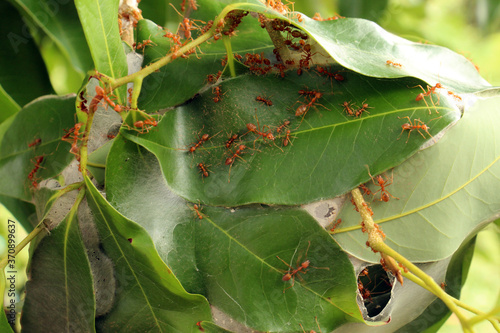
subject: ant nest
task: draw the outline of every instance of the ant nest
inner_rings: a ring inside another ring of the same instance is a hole
[[[345,195],[330,199],[307,204],[301,207],[308,212],[323,228],[327,228],[335,221],[340,210],[342,206],[346,199]]]

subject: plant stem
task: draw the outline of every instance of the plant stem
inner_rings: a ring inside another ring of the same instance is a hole
[[[358,188],[351,190],[351,192],[354,202],[363,220],[363,222],[368,234],[368,241],[370,246],[373,250],[378,251],[394,259],[405,266],[410,271],[425,284],[427,289],[441,299],[453,313],[457,316],[461,323],[464,332],[473,332],[472,327],[467,319],[460,311],[454,302],[451,296],[444,292],[440,287],[433,279],[404,257],[384,243],[383,237],[380,232],[376,227],[371,216],[371,212],[364,200],[363,196]],[[420,285],[419,280],[411,278],[413,279],[411,280]],[[396,272],[392,269],[393,273],[400,273],[400,269]]]
[[[6,266],[8,262],[8,258],[10,257],[14,257],[33,239],[42,231],[47,229],[46,228],[42,220],[33,231],[30,232],[27,237],[22,240],[15,248],[14,254],[7,254],[0,262],[0,269],[3,270]]]
[[[229,68],[231,77],[236,77],[235,67],[234,62],[234,58],[232,50],[232,46],[230,40],[230,38],[226,36],[224,36],[222,37],[226,51],[227,57],[227,61]]]
[[[396,260],[401,263],[416,276],[422,280],[426,284],[428,288],[427,289],[433,293],[443,301],[453,313],[457,316],[461,323],[464,331],[473,331],[467,319],[460,311],[457,307],[452,298],[444,291],[441,288],[433,279],[404,257],[395,251],[384,243],[380,244],[376,244],[376,250],[384,253],[392,257]]]
[[[469,324],[472,326],[484,320],[488,320],[492,323],[495,328],[495,325],[498,331],[498,325],[492,317],[493,317],[500,312],[500,306],[497,306],[490,311],[486,313],[482,313],[477,315],[469,320]]]

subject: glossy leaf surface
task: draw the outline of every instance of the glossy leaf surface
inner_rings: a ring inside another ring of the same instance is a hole
[[[199,321],[211,320],[210,309],[205,299],[199,295],[188,294],[166,265],[160,258],[150,237],[142,227],[120,215],[102,196],[87,177],[86,183],[89,190],[88,201],[94,215],[104,251],[113,262],[117,284],[117,291],[115,297],[115,307],[100,322],[100,330],[113,330],[117,327],[129,331],[149,331],[153,330],[173,332],[184,332],[188,331],[197,332],[198,328],[195,324]]]
[[[53,92],[46,68],[43,60],[32,36],[29,32],[28,26],[23,22],[21,16],[16,9],[7,1],[0,2],[0,11],[2,19],[0,21],[0,42],[2,46],[0,49],[0,84],[3,90],[1,94],[3,99],[9,100],[9,104],[1,103],[2,107],[0,120],[4,120],[4,117],[8,114],[12,114],[16,104],[21,107],[38,97]],[[11,104],[9,113],[7,106]]]
[[[78,14],[73,1],[60,1],[42,2],[35,0],[15,0],[16,4],[22,8],[23,14],[57,44],[60,50],[67,58],[75,69],[80,73],[84,73],[92,68],[92,60],[82,27],[78,18]]]
[[[386,243],[412,262],[422,262],[439,260],[453,254],[464,241],[500,212],[500,203],[496,199],[500,176],[500,137],[495,127],[500,121],[498,104],[500,97],[477,102],[463,117],[436,145],[418,153],[394,169],[394,182],[386,189],[400,200],[392,199],[388,203],[379,201],[380,193],[376,195],[372,205],[375,222],[379,224],[387,236]],[[333,236],[346,251],[357,257],[373,262],[378,261],[378,257],[365,247],[366,236],[358,230],[344,231]],[[359,215],[346,204],[340,216],[343,220],[342,229],[359,224]],[[369,186],[376,191],[379,187]]]
[[[211,43],[203,43],[190,58],[185,59],[179,58],[146,78],[143,85],[139,101],[139,106],[147,111],[152,111],[180,104],[191,98],[208,84],[207,76],[212,75],[216,76],[218,72],[225,69],[221,62],[226,55],[226,49],[223,40],[215,41],[211,39]],[[238,36],[229,40],[233,52],[243,55],[249,53],[271,52],[273,46],[265,30],[261,29],[257,21],[250,17],[245,17],[238,28]],[[138,42],[150,39],[154,44],[147,45],[143,51],[145,56],[143,67],[159,59],[168,53],[173,46],[169,38],[164,37],[166,32],[149,20],[141,20],[138,25]],[[195,21],[198,25],[203,26],[201,22]],[[185,38],[184,34],[180,31],[181,37]],[[168,90],[168,94],[162,93]],[[197,33],[193,30],[192,35]],[[227,70],[225,75],[229,75]]]
[[[36,213],[34,205],[18,199],[3,195],[0,195],[0,203],[5,206],[16,219],[23,227],[28,233],[33,230],[33,226],[30,222],[30,217]]]
[[[78,13],[90,50],[94,64],[96,70],[113,78],[117,78],[126,76],[128,71],[125,53],[120,37],[117,17],[118,17],[118,0],[105,1],[77,0],[75,3]],[[119,101],[125,99],[125,87],[114,91]]]
[[[187,104],[167,113],[156,127],[147,134],[139,134],[135,131],[124,131],[125,137],[145,147],[157,156],[168,184],[177,194],[194,202],[198,200],[209,204],[229,206],[257,202],[273,204],[300,204],[340,195],[369,179],[366,164],[374,174],[399,164],[418,150],[420,145],[459,117],[460,113],[448,99],[441,98],[439,107],[428,109],[423,101],[414,101],[421,88],[407,88],[417,85],[418,81],[405,79],[389,80],[370,78],[351,72],[342,72],[345,81],[339,82],[321,77],[312,70],[310,74],[299,76],[290,73],[283,79],[274,75],[262,76],[244,75],[225,81],[214,89],[219,89],[220,102],[213,102],[217,96],[209,89]],[[305,116],[295,116],[296,109],[311,101],[311,97],[298,94],[300,90],[315,90],[323,95],[308,110]],[[417,118],[430,126],[429,133],[421,130],[421,135],[415,130],[408,139],[408,131],[402,132],[402,125],[408,122],[407,116],[413,122]],[[348,115],[344,106],[348,102],[351,110],[356,111],[366,102],[369,106],[358,117]],[[274,141],[248,131],[247,124],[253,124],[259,132],[274,134]],[[206,166],[210,177],[203,177],[198,169],[201,162]],[[226,142],[235,133],[240,137],[227,149]],[[272,101],[271,107],[255,99],[259,96]],[[277,130],[287,119],[291,124],[277,132]],[[290,130],[288,146],[284,146],[287,130]],[[199,141],[206,134],[210,137],[206,142]],[[237,154],[242,144],[247,148]],[[189,150],[200,143],[194,152]],[[336,67],[329,70],[335,73]]]
[[[490,86],[479,74],[472,63],[463,56],[443,47],[433,45],[414,43],[389,33],[373,22],[361,19],[344,19],[322,22],[314,21],[304,16],[304,22],[302,26],[337,62],[350,69],[365,75],[379,77],[390,77],[394,78],[408,76],[412,76],[427,82],[432,85],[438,82],[458,93],[471,92],[486,88]],[[401,67],[386,64],[388,60],[401,65]]]
[[[46,236],[41,240],[31,258],[31,276],[26,286],[27,292],[21,321],[24,331],[39,331],[40,327],[49,327],[54,331],[60,332],[64,331],[95,332],[94,324],[95,310],[92,275],[76,217],[70,215]],[[47,296],[50,289],[50,297]]]
[[[133,143],[116,140],[110,153],[107,176],[107,192],[111,202],[125,215],[143,225],[150,234],[161,256],[188,290],[205,294],[210,302],[239,321],[258,330],[295,330],[299,323],[312,330],[315,326],[315,315],[325,328],[332,329],[349,320],[360,320],[360,314],[355,301],[356,287],[352,266],[347,257],[318,224],[302,210],[296,208],[288,209],[254,206],[232,209],[203,206],[198,210],[204,219],[200,220],[191,203],[187,203],[171,192],[162,180],[161,171],[154,156]],[[311,262],[306,274],[299,273],[292,288],[291,281],[283,283],[282,278],[289,268],[276,255],[295,268],[307,259]],[[130,177],[134,174],[142,177]]]
[[[17,114],[15,119],[3,137],[0,147],[0,176],[3,180],[0,185],[0,194],[20,199],[27,200],[31,199],[32,181],[52,177],[61,172],[64,168],[74,157],[70,152],[70,144],[61,140],[62,136],[71,128],[75,125],[74,114],[75,106],[75,96],[60,97],[54,96],[47,96],[38,99],[26,106]],[[28,177],[35,167],[36,159],[43,157],[40,167],[34,174],[31,181]]]
[[[0,123],[4,122],[5,121],[10,117],[20,110],[20,107],[14,99],[5,91],[1,85],[0,86],[0,103],[3,107],[4,108],[0,114]]]

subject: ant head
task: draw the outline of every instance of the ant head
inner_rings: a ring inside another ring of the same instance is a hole
[[[381,198],[384,202],[388,202],[390,199],[389,195],[385,192],[383,194],[382,192]]]

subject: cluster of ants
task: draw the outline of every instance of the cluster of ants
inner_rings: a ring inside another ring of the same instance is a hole
[[[242,159],[241,155],[249,148],[243,144],[236,145],[237,149],[233,152],[230,150],[237,140],[250,133],[254,133],[257,137],[254,141],[254,149],[255,147],[255,142],[260,138],[265,141],[269,140],[274,143],[276,138],[269,126],[263,126],[269,129],[265,132],[263,128],[261,129],[257,118],[257,126],[253,123],[246,123],[246,131],[243,135],[233,134],[225,141],[224,146],[229,152],[230,156],[226,158],[225,165],[229,166],[229,178],[230,176],[232,166],[238,158]],[[283,146],[285,147],[291,144],[291,131],[287,127],[291,124],[290,120],[285,120],[282,124],[275,128],[275,132],[279,135],[283,136]],[[206,142],[211,138],[209,134],[205,133],[193,144],[187,149],[188,153],[195,153]],[[210,174],[208,167],[205,163],[199,162],[197,166],[201,174],[203,179],[209,176]],[[256,101],[264,103],[266,105],[272,105],[271,101],[261,96],[257,96]]]

